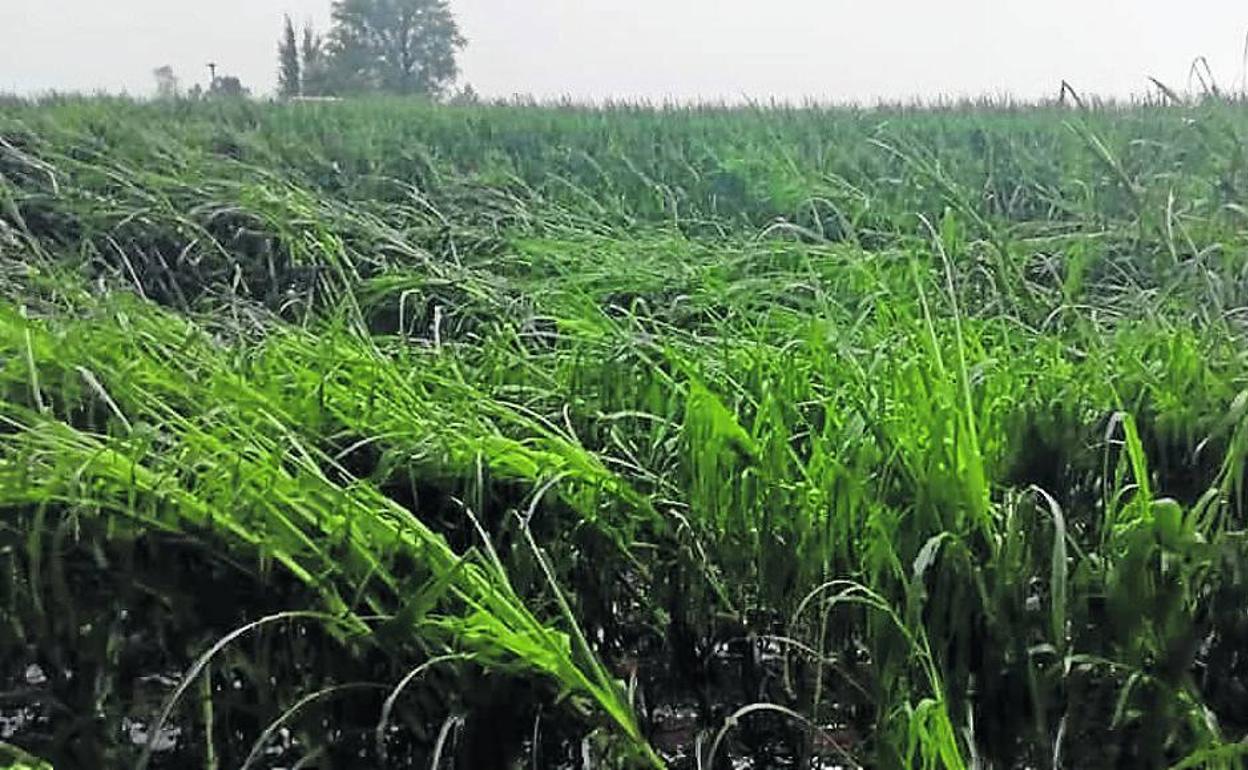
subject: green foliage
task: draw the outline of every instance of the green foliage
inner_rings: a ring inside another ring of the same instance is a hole
[[[301,96],[324,96],[329,93],[331,86],[330,63],[322,37],[310,26],[305,26],[300,42],[299,53],[301,64]]]
[[[7,770],[52,770],[52,766],[15,746],[5,743],[0,743],[0,766]]]
[[[250,92],[242,84],[239,77],[227,75],[218,77],[214,81],[206,94],[210,97],[233,99],[243,99],[249,96]]]
[[[132,765],[140,752],[122,726],[176,727],[168,761],[226,766],[327,757],[340,765],[423,766],[453,750],[464,767],[516,759],[548,767],[589,754],[597,767],[817,761],[878,767],[1241,767],[1247,733],[1248,555],[1244,502],[1248,422],[1242,105],[1144,106],[843,110],[435,105],[395,99],[329,105],[70,101],[5,105],[0,123],[0,659],[5,683],[43,672],[28,701],[38,720],[11,740],[63,767]],[[63,731],[67,711],[98,715],[91,725]],[[485,745],[503,747],[504,759],[471,754]]]
[[[291,19],[288,14],[284,20],[282,36],[279,42],[279,49],[278,91],[280,96],[287,98],[302,95],[303,89],[300,54],[295,29]]]
[[[330,33],[330,69],[338,90],[347,92],[376,91],[405,95],[439,95],[458,73],[455,54],[465,43],[445,0],[337,0],[332,7],[333,28]]]

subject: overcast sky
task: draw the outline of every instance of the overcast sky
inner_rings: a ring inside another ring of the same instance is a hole
[[[452,7],[470,44],[461,56],[462,80],[484,95],[594,98],[738,98],[841,101],[1011,93],[1024,98],[1055,94],[1063,77],[1085,93],[1124,95],[1145,90],[1149,74],[1183,89],[1193,57],[1207,55],[1223,87],[1241,86],[1248,3],[1241,0],[626,0],[452,0]],[[107,90],[143,95],[153,91],[152,68],[168,63],[187,84],[207,80],[206,61],[215,60],[259,94],[271,93],[275,80],[275,46],[283,13],[325,27],[330,0],[0,0],[0,91]]]

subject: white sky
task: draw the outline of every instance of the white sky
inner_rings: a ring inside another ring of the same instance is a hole
[[[1055,94],[1063,77],[1087,94],[1122,95],[1147,90],[1146,74],[1183,89],[1193,57],[1207,55],[1223,87],[1240,87],[1244,74],[1243,53],[1248,24],[1248,1],[1229,0],[452,0],[452,7],[470,44],[461,57],[462,77],[484,95],[595,98],[738,98],[841,101],[1011,93],[1024,98]],[[214,60],[258,93],[269,93],[275,85],[275,48],[283,12],[325,26],[330,0],[0,0],[0,91],[30,93],[51,90],[152,92],[152,68],[168,62],[186,84],[207,79],[206,61]]]

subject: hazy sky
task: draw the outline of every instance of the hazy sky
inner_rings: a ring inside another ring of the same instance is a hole
[[[1148,74],[1183,89],[1193,57],[1207,55],[1223,87],[1241,85],[1248,4],[1245,0],[751,0],[452,0],[452,7],[470,44],[461,57],[463,80],[488,97],[524,93],[541,97],[764,98],[874,101],[879,98],[935,97],[1007,92],[1024,97],[1055,94],[1063,77],[1085,92],[1117,96],[1146,90]],[[275,81],[275,46],[283,13],[325,26],[330,0],[0,0],[0,91],[106,90],[146,94],[153,90],[152,68],[168,62],[186,84],[207,79],[206,61],[215,60],[259,94],[271,92]]]

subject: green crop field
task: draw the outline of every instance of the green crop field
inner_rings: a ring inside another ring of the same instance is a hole
[[[0,104],[0,757],[30,768],[252,768],[1243,768],[1248,750],[1248,107],[1214,98],[1188,104],[1065,107],[972,103],[936,108],[437,106],[395,99],[283,105],[66,99]]]

